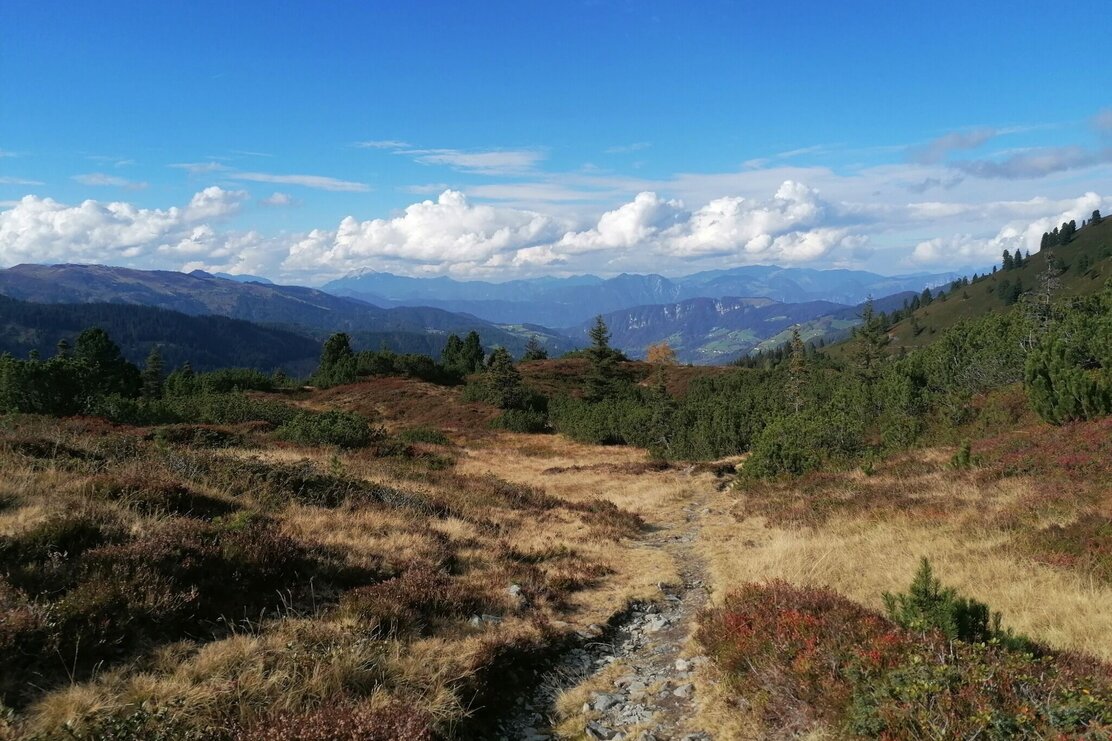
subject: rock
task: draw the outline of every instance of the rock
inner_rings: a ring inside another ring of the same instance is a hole
[[[687,698],[695,691],[692,683],[686,683],[677,687],[672,694],[677,697],[682,698]]]
[[[592,706],[596,711],[603,712],[611,708],[620,703],[620,698],[616,695],[601,693],[597,693],[592,696]]]
[[[586,725],[585,732],[588,738],[603,741],[608,741],[614,737],[614,731],[599,723],[595,722],[591,722]]]
[[[684,659],[676,659],[674,666],[676,671],[681,673],[688,672],[692,669],[692,663]]]
[[[620,688],[627,688],[637,681],[636,675],[626,675],[614,681],[614,686]]]

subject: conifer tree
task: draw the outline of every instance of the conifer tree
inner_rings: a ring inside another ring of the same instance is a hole
[[[142,372],[142,396],[147,399],[157,399],[163,397],[164,371],[163,361],[159,347],[154,345],[147,357]]]
[[[806,350],[797,325],[792,332],[788,390],[789,400],[794,412],[799,413],[804,405],[804,391],[807,381],[807,365]]]
[[[615,354],[609,343],[610,333],[601,315],[598,315],[589,333],[591,344],[586,353],[591,365],[585,379],[586,384],[585,399],[590,402],[598,402],[610,395],[616,374],[616,359]]]
[[[522,359],[524,361],[533,361],[544,360],[548,358],[548,352],[539,341],[536,335],[532,335],[527,342]]]
[[[513,359],[509,352],[503,347],[498,347],[492,353],[487,371],[487,379],[488,389],[491,396],[491,402],[503,409],[512,409],[521,408],[524,403],[524,392],[520,374],[514,365]]]

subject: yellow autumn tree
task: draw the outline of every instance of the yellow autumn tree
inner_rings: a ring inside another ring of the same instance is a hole
[[[676,353],[667,342],[663,341],[662,342],[650,345],[647,349],[646,354],[646,361],[651,364],[656,365],[673,365],[677,364],[677,360]]]

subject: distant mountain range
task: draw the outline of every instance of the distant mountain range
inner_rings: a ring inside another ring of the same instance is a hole
[[[565,278],[544,278],[494,283],[479,281],[458,281],[448,278],[413,278],[365,270],[325,284],[321,289],[332,294],[357,298],[382,307],[431,306],[454,312],[464,312],[491,322],[528,322],[545,326],[570,327],[589,320],[595,316],[633,307],[679,303],[691,299],[722,299],[730,297],[767,298],[786,303],[825,301],[854,306],[870,296],[879,297],[946,284],[960,276],[955,273],[922,273],[900,276],[884,276],[866,271],[748,266],[725,270],[706,271],[679,278],[625,274],[608,279],[588,275]]]
[[[382,343],[398,351],[437,353],[449,334],[477,331],[487,346],[503,345],[515,352],[521,351],[531,334],[535,334],[556,353],[572,347],[566,338],[539,327],[501,327],[469,315],[454,313],[431,307],[382,308],[353,298],[337,296],[317,289],[224,279],[204,272],[145,271],[96,265],[24,265],[0,271],[0,294],[26,301],[42,303],[120,303],[157,307],[196,316],[217,315],[291,329],[316,339],[337,331],[349,332],[360,346],[377,349]]]
[[[721,299],[697,298],[675,303],[643,306],[607,313],[603,317],[611,333],[613,346],[623,348],[634,357],[643,357],[646,347],[666,341],[682,362],[710,364],[727,362],[754,350],[777,346],[787,339],[792,328],[798,325],[806,341],[822,338],[827,341],[842,337],[858,320],[862,307],[826,301],[787,303],[764,299],[726,297]],[[877,311],[892,311],[916,294],[905,292],[880,299],[874,304]],[[585,343],[592,320],[564,331],[573,339]]]
[[[887,277],[863,271],[760,267],[705,272],[681,278],[625,274],[609,279],[587,276],[512,281],[507,283],[463,282],[445,278],[422,279],[367,272],[327,284],[328,291],[298,286],[276,285],[250,275],[226,278],[203,272],[144,271],[96,265],[21,265],[0,271],[0,294],[29,304],[8,304],[8,315],[19,314],[0,329],[0,349],[23,353],[33,348],[45,353],[60,339],[93,323],[117,328],[129,358],[144,355],[155,342],[164,346],[170,363],[188,357],[198,366],[226,365],[232,357],[245,358],[236,363],[265,368],[292,363],[305,365],[320,341],[333,331],[349,332],[357,347],[438,355],[449,334],[476,330],[487,347],[500,345],[519,355],[530,337],[537,336],[554,356],[587,343],[586,330],[594,316],[603,314],[612,333],[612,344],[636,358],[651,344],[668,341],[683,362],[720,363],[784,341],[792,326],[801,325],[808,340],[840,338],[857,321],[858,303],[868,295],[889,296],[894,308],[913,292],[948,281],[950,273]],[[165,316],[139,312],[131,323],[120,305],[164,310]],[[245,326],[214,323],[215,316],[253,323]],[[283,349],[273,354],[262,349],[268,338]],[[243,352],[228,347],[228,337],[239,337]],[[218,349],[208,353],[203,344],[207,332]],[[63,304],[52,313],[32,308],[46,304]],[[186,322],[185,318],[204,318],[209,324]],[[314,347],[293,342],[295,336]]]

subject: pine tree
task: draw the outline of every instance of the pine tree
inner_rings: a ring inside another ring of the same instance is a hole
[[[509,352],[503,347],[498,347],[492,353],[486,374],[486,380],[492,403],[503,409],[514,409],[521,408],[524,404],[525,395],[520,374],[514,365],[513,359]]]
[[[527,342],[522,359],[524,361],[536,361],[548,359],[548,352],[539,341],[536,335],[532,335]]]
[[[315,384],[325,387],[354,382],[357,377],[357,364],[354,352],[351,347],[349,335],[341,332],[332,334],[323,345],[320,362],[317,370],[313,375],[312,379]]]
[[[1002,262],[1001,269],[1006,271],[1014,268],[1015,267],[1013,259],[1009,251],[1005,249],[1002,255]]]
[[[866,401],[871,408],[876,402],[875,388],[879,378],[887,344],[889,340],[885,327],[879,322],[874,310],[872,298],[869,297],[862,310],[861,323],[856,332],[856,355],[858,374],[862,381],[866,395]]]
[[[599,402],[610,395],[616,374],[616,361],[615,354],[609,343],[610,333],[601,315],[598,315],[588,334],[592,343],[586,354],[591,364],[585,379],[586,386],[585,399],[590,402]]]
[[[461,352],[461,367],[464,373],[471,373],[481,369],[483,367],[484,353],[479,334],[475,331],[470,331],[463,341]]]
[[[81,332],[77,338],[75,346],[75,359],[84,365],[88,373],[86,388],[90,396],[97,397],[118,394],[131,397],[137,395],[141,386],[140,371],[124,358],[119,347],[115,344],[104,330],[98,327],[92,327]]]
[[[789,399],[794,412],[799,413],[804,405],[804,391],[807,381],[807,367],[806,350],[797,325],[792,331],[788,389]]]
[[[1098,224],[1102,223],[1103,219],[1099,209],[1093,211],[1089,222],[1092,226],[1092,224]]]
[[[159,347],[154,345],[147,357],[142,372],[142,396],[147,399],[157,399],[163,397],[164,371],[163,361]]]

